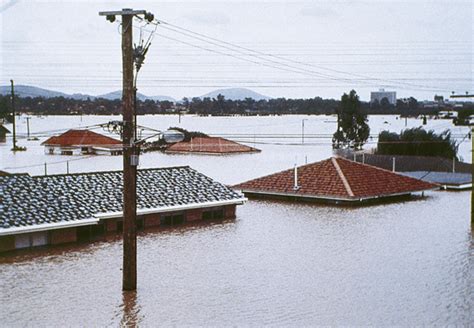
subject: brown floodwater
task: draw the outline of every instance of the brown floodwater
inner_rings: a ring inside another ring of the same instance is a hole
[[[239,207],[236,220],[184,227],[142,234],[138,240],[138,289],[136,293],[121,293],[122,244],[120,238],[86,245],[76,245],[19,252],[0,257],[0,310],[1,326],[112,326],[131,324],[146,326],[253,326],[272,325],[295,326],[318,325],[474,325],[473,275],[474,261],[472,231],[470,225],[470,192],[430,192],[427,197],[401,203],[384,204],[363,208],[342,208],[308,204],[253,200]]]

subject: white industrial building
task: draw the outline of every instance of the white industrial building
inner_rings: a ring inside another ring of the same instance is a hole
[[[391,105],[396,105],[396,100],[397,100],[395,91],[386,91],[383,89],[379,89],[379,91],[371,92],[371,103],[373,103],[376,99],[379,103],[381,102],[383,98],[387,98],[387,99]]]

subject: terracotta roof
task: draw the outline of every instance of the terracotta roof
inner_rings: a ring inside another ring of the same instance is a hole
[[[222,154],[234,153],[251,152],[256,152],[261,151],[255,148],[238,143],[233,141],[218,137],[196,137],[187,142],[181,142],[174,144],[167,148],[167,152],[182,152],[199,153]]]
[[[58,136],[54,136],[48,139],[42,143],[42,145],[67,146],[98,146],[111,148],[115,148],[122,145],[121,141],[87,130],[74,130],[72,129]]]
[[[297,196],[304,198],[311,198],[331,200],[355,201],[406,194],[419,191],[436,189],[437,185],[401,175],[387,170],[337,157],[302,166],[297,168],[297,175],[298,187],[295,191],[294,184],[295,179],[294,169],[284,171],[245,182],[234,186],[235,189],[239,189],[246,193],[253,193],[257,194]]]

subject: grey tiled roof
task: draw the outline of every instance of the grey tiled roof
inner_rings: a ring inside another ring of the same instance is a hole
[[[28,175],[20,175],[0,176],[0,229],[29,226],[45,223],[57,223],[91,218],[96,214],[122,211],[122,170],[111,172],[100,172],[77,174],[44,176],[32,177]],[[145,209],[204,203],[207,202],[236,200],[243,199],[242,195],[198,172],[188,167],[174,167],[167,168],[139,170],[137,186],[137,209]]]
[[[460,185],[472,183],[472,175],[469,173],[455,173],[441,172],[419,171],[415,171],[413,172],[400,172],[401,174],[426,181],[442,184],[455,185]]]

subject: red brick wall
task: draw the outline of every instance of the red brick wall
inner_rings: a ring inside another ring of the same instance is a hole
[[[160,225],[160,215],[155,213],[156,214],[150,214],[141,216],[144,218],[144,227],[155,227]]]
[[[15,249],[15,237],[11,235],[10,236],[6,236],[0,237],[0,252],[3,252]]]
[[[52,245],[65,243],[74,242],[78,239],[77,238],[76,228],[65,228],[67,229],[62,229],[52,230],[50,233],[50,244],[53,244]]]
[[[188,222],[190,222],[203,219],[202,218],[202,209],[194,209],[190,210],[187,210],[185,214],[187,223]]]
[[[234,219],[236,216],[236,205],[228,205],[224,207],[224,218],[227,219]]]

